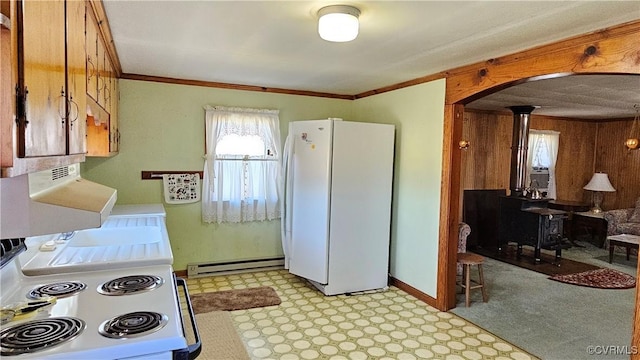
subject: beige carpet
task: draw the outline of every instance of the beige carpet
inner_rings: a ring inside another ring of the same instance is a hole
[[[198,358],[204,360],[248,360],[250,358],[233,324],[233,322],[228,312],[224,311],[215,311],[196,315],[196,320],[201,339],[202,346],[202,350]],[[190,328],[187,332],[187,338],[193,338]],[[193,344],[193,339],[189,341]]]
[[[190,296],[193,309],[195,314],[199,314],[214,311],[228,311],[270,306],[280,304],[281,300],[274,289],[268,286],[249,288],[193,294]]]

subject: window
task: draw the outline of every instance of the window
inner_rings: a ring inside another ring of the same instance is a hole
[[[204,167],[202,211],[203,222],[240,222],[270,220],[280,218],[278,193],[278,183],[280,164],[280,139],[278,111],[271,110],[213,107],[207,106],[205,120],[206,144],[206,158]]]
[[[531,129],[529,135],[528,143],[527,166],[527,183],[530,184],[534,179],[538,184],[539,188],[546,188],[547,193],[546,198],[556,199],[555,165],[557,158],[560,133],[555,131],[537,130]]]

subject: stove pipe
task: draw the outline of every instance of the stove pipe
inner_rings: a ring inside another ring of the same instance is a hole
[[[510,195],[518,197],[523,196],[523,193],[526,188],[527,154],[528,150],[528,146],[530,115],[535,108],[535,106],[512,106],[508,108],[513,112],[514,116],[511,155],[510,178]]]

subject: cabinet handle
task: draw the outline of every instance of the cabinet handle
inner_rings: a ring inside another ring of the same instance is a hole
[[[69,122],[71,127],[73,127],[73,123],[78,120],[79,114],[79,108],[78,104],[74,101],[72,96],[70,92],[69,105],[69,118],[70,118]],[[74,111],[72,111],[75,106],[75,115],[72,115]]]
[[[58,103],[59,110],[59,114],[61,118],[63,126],[68,115],[67,105],[67,101],[65,95],[64,87],[61,88],[60,97]]]
[[[95,66],[91,58],[91,54],[87,56],[87,61],[88,63],[91,67],[90,71],[88,72],[89,76],[88,75],[87,81],[90,81],[93,76],[94,76],[96,67]]]
[[[21,122],[23,122],[25,129],[29,122],[27,117],[28,111],[28,89],[26,85],[22,92],[19,86],[20,85],[16,85],[16,122],[19,126]]]
[[[104,84],[104,80],[102,76],[101,77],[99,71],[97,74],[97,83],[98,87],[97,92],[97,99],[99,99],[101,93],[104,88],[104,85],[101,85],[101,83]]]
[[[111,97],[110,91],[108,87],[106,86],[104,87],[104,91],[105,97],[104,95],[105,100],[105,104],[108,103]]]

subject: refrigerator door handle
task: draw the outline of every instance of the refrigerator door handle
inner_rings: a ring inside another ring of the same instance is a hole
[[[293,142],[291,138],[291,127],[290,127],[288,136],[286,137],[283,151],[281,189],[281,238],[284,257],[284,268],[289,270],[289,266],[291,251],[291,210],[292,192],[291,188],[292,184],[291,177],[292,172],[291,170],[293,154]]]

